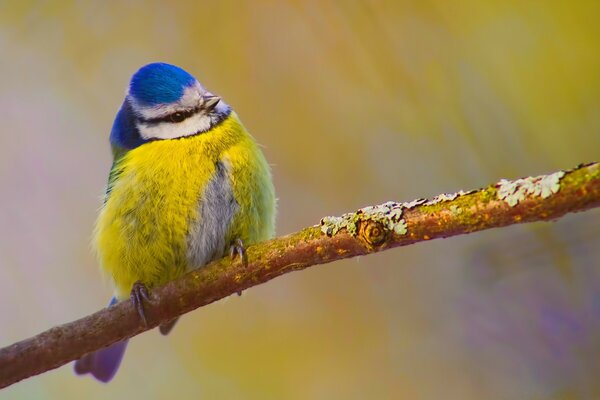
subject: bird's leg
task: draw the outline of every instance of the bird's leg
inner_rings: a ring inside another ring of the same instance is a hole
[[[136,281],[133,285],[131,291],[130,297],[132,301],[134,306],[138,312],[145,326],[147,326],[147,322],[145,314],[143,305],[143,301],[151,302],[149,295],[147,287],[140,281]]]
[[[239,255],[243,264],[245,267],[248,265],[248,261],[246,251],[242,240],[238,238],[230,245],[230,258],[235,259],[237,255]]]
[[[230,256],[233,260],[238,255],[240,256],[242,263],[244,267],[247,267],[248,263],[248,261],[246,251],[243,242],[240,238],[237,238],[230,246]],[[240,297],[242,293],[243,292],[239,291],[237,293]]]

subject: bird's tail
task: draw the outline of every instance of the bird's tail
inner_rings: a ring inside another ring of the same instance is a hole
[[[93,377],[102,382],[108,382],[114,377],[120,365],[128,342],[128,340],[125,340],[115,343],[108,347],[92,353],[87,354],[75,362],[74,370],[77,375],[91,374]],[[118,302],[114,296],[109,305],[110,306]]]
[[[109,382],[114,376],[118,369],[124,354],[128,341],[129,340],[123,340],[125,341],[118,342],[106,348],[87,354],[75,362],[74,368],[75,374],[82,375],[90,373],[93,377],[102,382]]]

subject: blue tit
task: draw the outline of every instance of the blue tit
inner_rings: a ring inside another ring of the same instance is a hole
[[[243,247],[274,236],[276,201],[269,167],[258,145],[242,124],[237,114],[219,97],[206,90],[191,74],[176,66],[164,63],[152,63],[141,68],[132,76],[125,99],[116,116],[110,136],[110,142],[114,159],[110,173],[104,203],[95,226],[94,241],[101,269],[114,282],[115,294],[111,304],[131,297],[144,320],[143,302],[148,296],[148,291],[223,256],[233,248],[243,252]],[[105,383],[114,377],[126,349],[126,340],[85,356],[76,362],[75,371],[79,374],[90,374]],[[172,328],[173,322],[160,327],[165,335]]]

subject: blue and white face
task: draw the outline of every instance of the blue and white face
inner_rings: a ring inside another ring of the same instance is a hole
[[[173,65],[162,63],[153,63],[143,67],[133,75],[126,98],[115,120],[111,134],[111,143],[123,148],[132,149],[148,141],[173,139],[200,134],[209,130],[229,115],[230,107],[219,98],[206,90],[194,77],[182,69]]]

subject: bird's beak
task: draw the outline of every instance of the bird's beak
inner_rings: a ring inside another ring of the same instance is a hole
[[[204,104],[202,106],[205,110],[209,112],[213,110],[217,105],[221,99],[217,96],[211,95],[207,95],[203,97]]]

